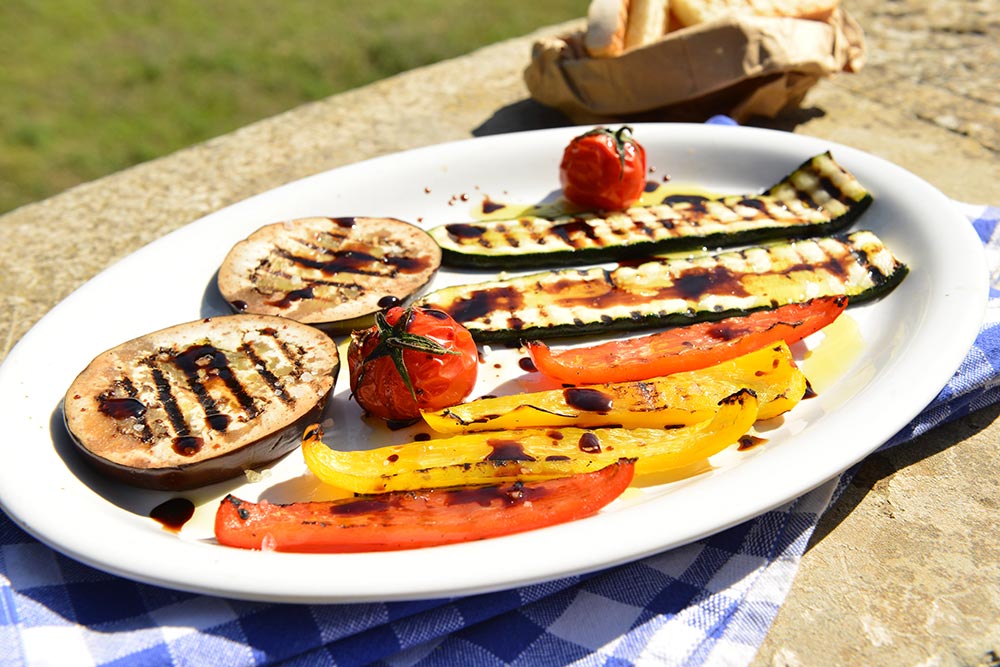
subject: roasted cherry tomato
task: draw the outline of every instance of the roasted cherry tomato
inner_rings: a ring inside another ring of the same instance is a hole
[[[592,515],[621,495],[633,479],[634,461],[620,460],[594,472],[535,482],[507,482],[493,485],[385,493],[339,500],[276,504],[265,501],[253,503],[229,495],[222,500],[216,514],[215,533],[220,544],[234,547],[293,552],[353,552],[401,550],[485,539],[550,526]]]
[[[609,210],[621,210],[631,205],[641,197],[646,181],[647,162],[644,148],[631,137],[631,127],[624,126],[615,131],[604,128],[597,128],[574,138],[564,151],[560,167],[560,178],[564,197],[574,204],[586,208]]]
[[[444,312],[433,309],[395,307],[376,315],[376,326],[352,334],[348,351],[348,363],[351,389],[356,400],[368,413],[389,420],[405,421],[420,418],[420,410],[436,410],[456,404],[469,395],[476,381],[478,364],[477,347],[469,331]]]
[[[640,337],[611,341],[593,346],[554,351],[540,341],[527,342],[527,350],[536,368],[544,375],[572,384],[635,381],[685,371],[700,369],[746,354],[777,341],[783,341],[790,345],[821,329],[836,320],[848,305],[847,296],[818,297],[803,303],[795,303],[711,322],[705,322],[679,327]]]

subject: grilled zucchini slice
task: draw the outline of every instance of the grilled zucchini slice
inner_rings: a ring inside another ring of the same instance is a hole
[[[547,272],[440,289],[418,300],[421,306],[441,309],[466,326],[479,343],[514,343],[523,339],[540,339],[624,330],[630,331],[713,320],[826,295],[848,295],[852,304],[887,295],[903,278],[908,270],[872,231],[862,230],[854,233],[775,243],[741,249],[697,254],[688,257],[652,260],[611,270],[603,268],[560,269]]]
[[[873,196],[827,152],[812,158],[760,196],[738,195],[718,197],[671,195],[658,205],[635,207],[619,212],[592,212],[554,217],[528,216],[512,219],[446,224],[430,229],[430,234],[442,248],[444,265],[459,268],[490,269],[537,268],[545,266],[571,266],[647,256],[699,247],[728,247],[777,238],[800,238],[837,233],[847,228],[869,205]]]
[[[313,217],[266,225],[235,245],[224,260],[217,278],[219,290],[235,312],[280,316],[315,326],[331,334],[343,333],[372,324],[375,313],[387,306],[407,302],[425,287],[441,266],[441,250],[427,232],[407,222],[388,218],[354,217],[327,218]]]

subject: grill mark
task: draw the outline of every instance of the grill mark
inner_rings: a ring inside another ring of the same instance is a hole
[[[302,359],[304,355],[304,350],[300,348],[299,350],[293,350],[287,341],[283,340],[278,336],[278,332],[270,328],[259,331],[260,333],[271,337],[282,353],[287,361],[293,366],[296,375],[300,374],[302,370]]]
[[[240,382],[230,367],[228,359],[223,351],[210,344],[192,346],[174,356],[173,362],[185,374],[189,387],[195,394],[205,413],[206,422],[216,431],[226,431],[230,419],[219,410],[217,402],[209,393],[202,379],[202,375],[219,377],[236,400],[248,417],[253,418],[259,413],[253,398]],[[201,362],[207,358],[207,364]]]
[[[150,442],[153,438],[152,430],[146,418],[147,410],[144,410],[142,415],[136,418],[137,422],[141,424],[140,437],[143,442]],[[120,383],[122,387],[130,398],[136,399],[140,394],[129,376],[123,376]]]
[[[731,213],[733,217],[749,222],[755,220],[773,221],[776,225],[790,228],[802,224],[814,224],[818,221],[792,214],[783,203],[762,197],[747,197],[732,199],[712,199],[699,195],[669,195],[661,204],[638,211],[625,213],[632,225],[630,230],[613,228],[608,218],[597,217],[585,218],[577,216],[556,219],[538,218],[521,219],[522,225],[517,236],[508,233],[505,225],[491,222],[450,224],[446,227],[450,240],[458,246],[478,246],[487,250],[496,244],[486,238],[487,230],[500,235],[508,247],[519,247],[522,235],[537,244],[544,245],[549,238],[556,238],[571,248],[602,247],[608,245],[599,232],[623,236],[630,234],[655,239],[657,230],[662,230],[672,237],[685,237],[685,229],[696,229],[711,221],[723,225],[728,224],[709,211],[709,204],[723,208]],[[802,205],[815,211],[824,212],[806,191],[796,190]],[[833,186],[832,198],[839,199],[847,206],[856,204]],[[527,223],[537,220],[547,223],[542,229],[530,229]],[[750,214],[738,212],[737,206],[753,209],[757,212]],[[828,221],[834,219],[829,214],[823,217]]]
[[[154,360],[148,359],[144,362],[150,369],[157,392],[157,396],[177,437],[182,437],[190,434],[189,426],[174,397],[172,385],[165,375],[162,369],[156,366]]]
[[[870,278],[875,285],[881,285],[889,280],[889,276],[879,269],[877,265],[872,262],[867,252],[861,248],[855,247],[851,249],[853,256],[860,266],[865,269]]]
[[[249,342],[244,342],[239,349],[251,362],[255,371],[283,402],[287,404],[293,403],[294,399],[284,390],[284,386],[279,379],[266,365]]]
[[[320,241],[312,241],[303,238],[296,237],[289,239],[298,245],[308,250],[321,254],[330,254],[335,251],[339,246],[332,243],[328,245]],[[329,234],[330,240],[334,242],[338,241],[343,242],[348,240],[347,235],[339,235]]]
[[[306,281],[309,287],[325,287],[348,288],[359,288],[357,283],[349,281],[341,281],[325,278],[311,279]],[[276,278],[283,278],[291,281],[303,279],[300,275],[293,274],[280,270],[270,270],[269,273]]]
[[[114,386],[101,394],[97,398],[100,411],[116,421],[121,422],[118,427],[119,432],[132,436],[138,436],[141,441],[147,443],[151,441],[153,437],[151,429],[146,417],[148,409],[138,398],[138,392],[130,377],[126,375],[115,381]],[[116,396],[116,389],[125,391],[126,397]]]
[[[573,235],[579,235],[588,240],[598,245],[602,245],[591,221],[580,218],[573,218],[568,221],[557,224],[552,227],[550,231],[568,245],[575,248],[582,247],[587,244],[577,242],[573,240]],[[595,219],[600,223],[607,225],[606,219]]]
[[[570,309],[575,324],[579,326],[599,321],[607,315],[601,311],[611,308],[630,308],[629,317],[635,320],[643,319],[650,304],[667,299],[680,299],[699,302],[710,294],[738,297],[752,296],[743,280],[747,277],[783,277],[794,280],[795,274],[803,272],[816,273],[825,271],[838,279],[846,293],[850,291],[848,266],[857,261],[862,266],[871,266],[867,257],[851,243],[842,242],[842,252],[832,252],[820,245],[814,244],[824,258],[816,261],[805,260],[801,255],[777,268],[755,271],[746,266],[728,266],[720,264],[696,265],[675,273],[670,284],[636,293],[627,285],[623,288],[616,284],[618,275],[615,270],[559,272],[560,279],[545,283],[536,283],[525,291],[542,292],[550,297],[537,305],[539,321],[549,321],[552,307]],[[524,327],[520,318],[524,288],[519,287],[516,282],[479,290],[468,296],[456,299],[446,309],[460,322],[490,325],[492,318],[506,311],[505,325],[515,331]],[[608,289],[581,289],[579,295],[570,295],[566,285],[575,284],[574,273],[583,276],[581,284],[606,285]],[[874,284],[887,280],[875,266],[870,271]],[[578,315],[580,311],[587,314],[586,322]],[[742,257],[743,251],[733,253]],[[641,305],[645,310],[634,310]]]
[[[812,197],[810,193],[796,186],[793,186],[796,194],[796,199],[809,208],[816,209],[821,208]]]
[[[832,179],[826,176],[819,176],[819,187],[827,193],[831,198],[840,202],[846,206],[856,203],[852,199],[833,182]]]

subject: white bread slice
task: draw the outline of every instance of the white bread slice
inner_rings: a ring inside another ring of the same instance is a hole
[[[758,15],[786,17],[819,20],[826,20],[838,6],[838,0],[749,0]]]
[[[666,33],[669,10],[669,0],[631,0],[626,31],[624,49],[626,51],[652,43],[659,39]]]
[[[670,7],[680,26],[690,26],[732,16],[749,15],[826,20],[838,5],[839,0],[673,0]]]
[[[589,56],[596,58],[613,57],[619,55],[624,51],[630,0],[591,0],[588,10],[587,23],[587,29],[584,38],[584,47]]]

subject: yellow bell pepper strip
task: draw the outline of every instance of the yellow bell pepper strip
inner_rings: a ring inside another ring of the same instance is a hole
[[[545,527],[578,519],[594,514],[618,497],[629,485],[633,476],[633,462],[622,459],[594,472],[536,482],[505,482],[486,486],[399,492],[329,501],[276,504],[265,501],[253,503],[228,495],[221,502],[216,514],[215,533],[220,544],[233,547],[294,552],[359,552],[413,549],[496,537]]]
[[[757,400],[753,392],[744,389],[724,399],[712,419],[692,425],[669,429],[579,428],[549,428],[470,433],[367,450],[340,451],[326,446],[319,425],[306,429],[301,449],[308,468],[324,483],[360,494],[400,490],[484,484],[502,481],[531,481],[593,471],[621,458],[636,459],[636,475],[652,474],[683,467],[706,459],[735,443],[749,431],[757,417]]]
[[[662,428],[693,424],[710,419],[718,409],[719,400],[744,388],[752,390],[759,398],[759,420],[772,418],[792,408],[806,392],[806,380],[786,344],[780,342],[708,368],[643,381],[599,384],[479,399],[440,410],[423,412],[422,416],[429,427],[439,433],[466,433],[476,431],[569,426],[581,427],[620,426],[626,428]]]
[[[839,295],[815,298],[801,303],[791,303],[734,317],[671,328],[651,335],[606,342],[592,346],[553,351],[544,343],[534,340],[525,346],[536,368],[543,374],[563,382],[576,384],[632,381],[703,368],[782,340],[790,345],[818,331],[838,318],[848,305],[848,296]]]

